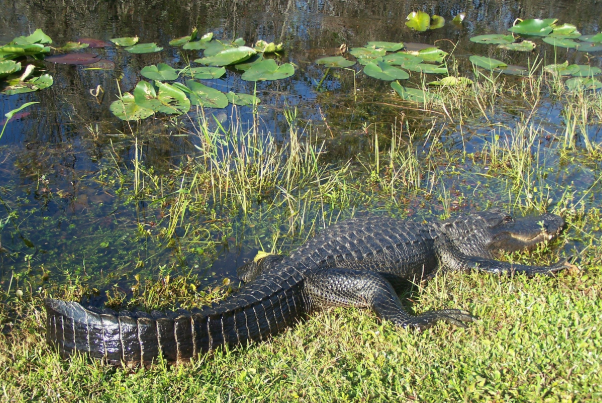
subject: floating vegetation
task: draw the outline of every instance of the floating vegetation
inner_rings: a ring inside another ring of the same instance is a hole
[[[202,83],[192,80],[186,80],[186,87],[180,84],[180,87],[190,95],[190,100],[193,105],[215,108],[224,108],[229,104],[228,97],[220,91],[204,85]]]
[[[290,63],[279,65],[272,59],[267,59],[253,65],[242,74],[241,79],[248,81],[263,81],[284,79],[293,75],[295,70],[293,65]]]
[[[321,58],[315,61],[316,64],[323,65],[329,68],[347,68],[352,66],[356,64],[356,62],[348,60],[342,56],[334,56],[332,57],[327,57]]]
[[[396,81],[391,83],[391,86],[401,98],[408,101],[420,103],[424,103],[434,98],[433,94],[431,94],[425,91],[421,90],[402,86],[399,82]]]
[[[229,91],[231,92],[226,93],[227,100],[231,103],[235,105],[244,106],[250,106],[259,104],[261,102],[259,98],[253,95],[247,94],[236,93]]]
[[[374,41],[369,41],[365,48],[383,49],[388,52],[395,52],[402,49],[404,47],[403,43],[399,42],[394,42]]]
[[[144,67],[140,72],[141,75],[149,79],[154,80],[167,80],[169,81],[177,79],[179,75],[177,70],[168,65],[164,63],[159,63],[157,66],[153,65]]]
[[[216,79],[222,77],[226,73],[226,69],[223,67],[187,67],[181,70],[180,69],[180,74],[186,76],[198,79]]]
[[[113,45],[110,43],[102,40],[91,38],[79,38],[77,42],[84,44],[88,44],[90,48],[101,48],[110,47]]]
[[[159,47],[154,43],[143,43],[141,44],[136,44],[132,46],[126,47],[125,50],[131,53],[139,54],[150,53],[154,53],[163,50],[163,47]]]
[[[238,46],[219,51],[219,52],[213,55],[195,60],[198,63],[213,66],[222,66],[238,64],[248,59],[258,52],[254,49],[246,46]]]
[[[277,44],[273,43],[269,43],[263,40],[258,40],[260,41],[257,41],[254,47],[257,52],[264,53],[270,53],[281,52],[283,49],[283,44],[281,43]]]
[[[84,49],[90,47],[90,45],[86,43],[78,42],[72,42],[70,41],[61,47],[54,49],[61,52],[69,52]]]
[[[532,36],[546,36],[552,32],[554,28],[553,25],[558,19],[551,18],[549,19],[526,19],[519,22],[508,30],[512,32],[518,34]]]
[[[407,18],[406,26],[417,31],[422,32],[431,29],[437,29],[443,27],[445,23],[445,19],[443,17],[436,15],[430,16],[426,13],[422,11],[416,11],[418,12],[413,12],[408,15]]]
[[[486,57],[473,55],[468,58],[474,65],[491,71],[493,70],[507,67],[507,64],[501,61]]]
[[[367,64],[363,70],[366,75],[382,80],[388,81],[397,80],[404,80],[409,78],[409,74],[403,70],[381,61],[376,62],[372,62]]]
[[[136,35],[135,37],[126,37],[116,38],[110,39],[110,41],[119,46],[125,47],[129,47],[134,45],[138,43],[139,39]]]

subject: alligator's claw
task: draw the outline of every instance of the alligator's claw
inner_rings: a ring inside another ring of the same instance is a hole
[[[478,318],[463,310],[455,309],[444,309],[446,310],[429,311],[406,320],[400,324],[405,328],[411,328],[419,331],[427,329],[435,325],[439,321],[444,321],[460,327],[466,327],[465,322],[472,322],[478,319]]]

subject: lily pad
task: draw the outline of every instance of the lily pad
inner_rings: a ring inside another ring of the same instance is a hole
[[[466,16],[466,13],[462,12],[460,13],[459,13],[453,18],[452,22],[457,25],[461,24],[464,20]]]
[[[404,65],[403,67],[411,71],[415,72],[419,72],[427,74],[448,74],[448,69],[443,65],[436,65],[421,63],[417,64],[412,64]]]
[[[163,50],[163,47],[159,47],[154,43],[141,43],[143,44],[138,44],[128,47],[125,48],[125,50],[131,53],[140,54],[159,52],[159,51]]]
[[[89,53],[72,53],[68,54],[58,55],[48,57],[44,60],[50,62],[62,64],[79,65],[86,65],[94,63],[100,61],[101,57],[97,55]]]
[[[229,102],[236,105],[243,106],[250,106],[259,104],[261,102],[259,98],[252,95],[231,92],[227,92],[226,95]]]
[[[136,104],[145,108],[150,109],[156,112],[162,112],[168,114],[181,114],[187,112],[190,108],[190,102],[183,91],[171,85],[155,81],[155,85],[159,88],[159,93],[157,94],[152,84],[141,80],[137,85],[133,92]]]
[[[154,80],[158,80],[162,81],[169,80],[174,80],[178,78],[178,73],[175,69],[168,65],[164,63],[159,63],[157,66],[153,65],[147,66],[143,68],[140,72],[141,75],[149,79]]]
[[[220,91],[204,85],[199,82],[192,80],[186,80],[186,86],[190,91],[189,93],[192,104],[205,107],[218,108],[225,108],[228,104],[228,97]]]
[[[344,68],[353,66],[356,62],[347,59],[341,56],[335,56],[333,57],[326,57],[316,60],[316,64],[323,65],[330,68]]]
[[[574,71],[571,75],[575,77],[590,77],[601,74],[602,72],[601,68],[585,65],[574,65],[577,66],[579,70]]]
[[[14,38],[11,44],[19,45],[42,44],[51,44],[53,40],[40,29],[36,29],[31,35],[27,36],[22,36]]]
[[[399,82],[396,81],[391,83],[391,86],[397,93],[402,99],[410,101],[420,103],[424,103],[434,97],[430,94],[421,90],[406,87],[402,86]]]
[[[356,48],[352,48],[349,53],[359,59],[372,60],[382,56],[386,55],[386,49],[378,49],[363,47],[358,47]]]
[[[169,41],[169,45],[174,46],[181,46],[187,43],[187,42],[194,41],[198,38],[198,31],[196,27],[192,29],[192,31],[191,35],[186,36],[174,39]]]
[[[556,47],[573,48],[577,48],[581,45],[579,43],[571,39],[559,37],[553,37],[549,36],[542,39],[543,41]]]
[[[515,39],[512,35],[494,34],[489,34],[487,35],[482,35],[471,37],[470,41],[477,43],[484,44],[509,44],[514,43]]]
[[[8,44],[0,47],[0,58],[5,59],[12,59],[24,56],[36,56],[43,53],[48,53],[51,48],[42,44],[30,44],[24,45]]]
[[[136,35],[135,37],[126,37],[116,38],[110,39],[110,41],[119,46],[127,47],[132,46],[138,43],[139,39]]]
[[[273,59],[267,59],[255,64],[243,73],[241,77],[243,80],[250,81],[263,81],[283,79],[292,76],[295,70],[293,65],[290,63],[286,63],[279,66]]]
[[[412,55],[417,56],[421,58],[425,61],[430,62],[441,63],[448,54],[448,53],[436,47],[429,47],[416,52],[412,51],[413,52],[406,52]]]
[[[595,35],[584,35],[579,38],[580,40],[588,42],[597,43],[602,43],[602,33],[599,33]]]
[[[430,15],[422,11],[416,11],[418,12],[413,12],[408,15],[407,18],[406,26],[419,32],[423,32],[429,29],[431,24],[431,20]]]
[[[283,50],[283,44],[281,43],[277,44],[273,43],[274,42],[269,43],[263,40],[258,40],[260,41],[257,41],[254,47],[257,52],[267,53],[271,53],[280,52]]]
[[[445,23],[445,21],[444,17],[436,15],[433,15],[431,18],[431,23],[429,28],[432,30],[434,29],[438,29],[443,27]]]
[[[465,77],[455,77],[451,76],[449,77],[445,77],[438,81],[429,82],[428,84],[430,85],[443,86],[459,86],[463,87],[466,86],[474,84],[472,83],[474,82],[470,79]]]
[[[602,51],[602,43],[598,42],[580,42],[577,51],[584,52],[598,52]]]
[[[577,29],[575,25],[566,23],[559,26],[557,25],[553,25],[553,30],[550,36],[553,37],[559,37],[575,39],[580,37],[581,33]]]
[[[521,66],[513,65],[507,65],[506,67],[502,68],[498,68],[494,70],[496,72],[508,75],[510,75],[525,76],[529,74],[529,70],[526,68]]]
[[[382,57],[382,61],[389,64],[403,67],[407,65],[414,64],[420,64],[423,60],[421,57],[407,53],[393,53]]]
[[[226,70],[224,67],[196,67],[194,68],[186,68],[181,71],[182,74],[189,77],[197,79],[215,79],[219,78],[225,74]]]
[[[498,60],[481,56],[472,55],[469,59],[473,64],[477,66],[491,71],[495,69],[504,68],[508,65]]]
[[[113,45],[110,43],[102,40],[91,38],[80,38],[77,42],[82,43],[88,44],[90,48],[101,48],[110,47]]]
[[[72,42],[70,41],[61,47],[55,49],[58,51],[63,52],[70,52],[72,51],[84,49],[89,47],[89,44],[85,43],[77,42]]]
[[[544,71],[548,72],[562,76],[566,76],[573,75],[573,73],[580,73],[580,68],[576,65],[569,65],[567,60],[563,64],[551,64],[544,67]]]
[[[523,35],[540,36],[545,36],[551,33],[553,30],[552,24],[554,24],[558,19],[527,19],[520,22],[509,29],[509,31],[519,34]]]
[[[115,101],[110,105],[110,109],[113,114],[122,120],[130,121],[133,120],[142,120],[147,118],[154,114],[153,110],[141,106],[136,103],[133,95],[129,93],[124,93],[120,99]]]
[[[376,41],[370,41],[366,46],[366,48],[381,49],[383,49],[389,52],[394,52],[402,49],[404,45],[400,42],[398,43],[394,42]]]
[[[570,91],[589,90],[596,90],[602,88],[602,82],[596,79],[590,78],[577,77],[567,80],[565,84]]]
[[[34,77],[26,81],[17,80],[9,82],[9,85],[3,89],[2,93],[6,95],[11,95],[32,92],[44,89],[49,87],[53,85],[53,78],[49,74],[45,74],[38,77]]]
[[[252,67],[254,65],[264,60],[263,55],[263,53],[258,53],[254,55],[253,55],[248,59],[241,63],[236,64],[235,67],[236,69],[241,71],[245,71]]]
[[[511,43],[507,44],[502,44],[498,45],[499,48],[508,50],[517,51],[527,52],[531,51],[535,49],[536,45],[534,42],[528,40],[524,40],[520,42]]]
[[[211,32],[202,36],[198,41],[193,39],[189,42],[185,44],[184,43],[183,49],[190,50],[195,50],[206,49],[213,37],[213,33]]]
[[[409,75],[407,72],[384,62],[368,63],[364,69],[364,73],[369,76],[382,80],[389,81],[401,79],[408,79]]]
[[[13,73],[20,71],[22,67],[20,62],[16,62],[12,60],[8,60],[6,61],[1,61],[0,64],[0,78],[5,77]]]
[[[224,50],[212,56],[202,58],[194,61],[202,64],[216,66],[222,66],[236,64],[246,60],[253,55],[257,53],[254,49],[249,47],[243,46],[238,47]]]

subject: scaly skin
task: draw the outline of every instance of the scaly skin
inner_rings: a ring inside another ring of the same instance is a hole
[[[45,300],[48,317],[47,339],[66,357],[79,350],[114,365],[150,365],[161,353],[168,362],[183,362],[222,345],[232,346],[251,341],[262,341],[286,328],[313,311],[335,306],[350,306],[370,308],[380,317],[404,328],[425,329],[442,320],[460,326],[475,319],[469,312],[455,309],[432,311],[414,316],[405,311],[396,293],[408,282],[428,279],[444,270],[477,270],[498,274],[549,275],[570,266],[566,260],[550,266],[529,266],[502,262],[492,259],[496,250],[512,251],[531,247],[555,237],[565,224],[559,216],[548,214],[515,221],[501,210],[491,210],[436,223],[417,223],[382,217],[372,217],[353,219],[328,228],[287,256],[272,256],[247,264],[239,271],[242,279],[249,283],[239,292],[214,307],[195,312],[171,312],[167,314],[137,312],[107,313],[84,308],[79,303],[50,299]]]

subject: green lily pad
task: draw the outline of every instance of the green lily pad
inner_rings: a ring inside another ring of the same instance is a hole
[[[533,42],[528,40],[524,40],[520,42],[511,43],[507,44],[502,44],[498,45],[499,48],[508,50],[517,51],[529,52],[536,48],[536,44]]]
[[[545,36],[551,33],[553,30],[552,24],[554,24],[558,19],[526,19],[515,25],[508,30],[518,34],[524,35],[539,36]]]
[[[465,77],[455,77],[451,76],[449,77],[445,77],[438,81],[429,82],[428,84],[430,85],[443,86],[459,86],[463,87],[466,86],[474,84],[472,83],[474,82],[470,79]]]
[[[347,59],[341,56],[335,56],[333,57],[326,57],[316,60],[316,64],[323,65],[330,68],[344,68],[353,66],[356,62]]]
[[[514,43],[515,39],[512,35],[494,34],[489,34],[487,35],[482,35],[471,37],[470,41],[477,43],[484,44],[509,44]]]
[[[261,101],[259,98],[252,95],[246,94],[236,93],[230,91],[230,92],[226,93],[227,98],[230,103],[241,106],[250,106],[259,104]]]
[[[158,52],[164,49],[162,47],[158,47],[155,43],[141,43],[143,44],[138,44],[128,47],[124,49],[130,53],[141,54]]]
[[[367,75],[381,80],[390,81],[400,79],[408,79],[409,75],[407,72],[384,62],[374,62],[366,65],[363,71]]]
[[[491,71],[495,69],[504,68],[508,65],[498,60],[481,56],[472,55],[469,59],[473,64],[477,66]]]
[[[27,36],[22,36],[14,38],[11,44],[19,45],[23,46],[33,44],[48,44],[52,43],[52,39],[47,35],[40,29],[36,29],[31,35]]]
[[[422,11],[413,12],[408,15],[407,18],[406,26],[419,32],[423,32],[429,29],[431,24],[431,20],[430,16],[426,13]]]
[[[263,53],[257,53],[246,60],[242,63],[236,64],[235,67],[236,69],[241,71],[245,71],[252,67],[254,65],[264,60],[263,55]]]
[[[204,107],[219,108],[225,108],[228,104],[228,99],[226,95],[220,91],[204,85],[199,82],[192,80],[186,80],[186,86],[189,90],[190,99],[193,105],[196,105]]]
[[[194,50],[207,49],[207,48],[213,37],[213,33],[211,32],[204,35],[198,40],[194,40],[194,39],[183,45],[183,49],[188,50]],[[223,48],[217,52],[215,53],[217,53],[225,48],[221,47]]]
[[[403,67],[407,65],[422,63],[423,59],[421,57],[414,55],[406,53],[393,53],[382,57],[382,61],[389,64]]]
[[[6,61],[1,61],[0,64],[0,78],[5,77],[13,73],[20,71],[22,67],[20,62],[15,62],[12,60],[8,60]]]
[[[70,41],[61,47],[55,49],[58,51],[63,52],[69,52],[82,49],[87,48],[90,46],[88,43],[73,42]]]
[[[548,72],[562,76],[567,76],[572,75],[580,72],[579,66],[575,65],[569,65],[567,60],[563,64],[551,64],[544,67],[544,71]]]
[[[433,95],[428,93],[421,90],[406,87],[402,86],[399,82],[396,81],[391,83],[391,87],[395,90],[400,97],[405,100],[419,103],[423,103],[433,98]]]
[[[544,42],[552,45],[556,47],[573,48],[577,48],[581,45],[579,43],[571,39],[559,37],[553,37],[549,36],[542,39]]]
[[[132,46],[138,43],[139,39],[137,36],[135,37],[127,37],[115,38],[109,40],[118,46],[122,46],[127,47]]]
[[[366,46],[366,48],[381,49],[383,49],[389,52],[394,52],[399,50],[403,48],[404,44],[400,42],[398,43],[394,42],[376,41],[370,41]]]
[[[437,15],[433,15],[431,18],[430,28],[431,30],[436,29],[442,28],[443,27],[445,23],[445,19],[442,17]]]
[[[571,75],[575,77],[590,77],[601,74],[602,72],[601,68],[585,65],[574,65],[577,66],[579,70],[574,71]]]
[[[511,65],[507,65],[506,67],[502,68],[498,68],[494,70],[496,72],[508,75],[510,75],[525,76],[529,74],[529,70],[526,68],[521,66]]]
[[[191,68],[189,67],[182,70],[181,73],[186,76],[197,79],[216,79],[221,77],[225,74],[226,70],[224,67],[199,67]]]
[[[24,56],[36,56],[40,54],[50,52],[50,47],[45,46],[41,44],[17,45],[15,44],[8,44],[0,47],[0,58],[5,59],[12,59]]]
[[[581,40],[587,42],[597,43],[601,43],[602,41],[602,33],[599,33],[595,35],[584,35],[579,38]]]
[[[191,35],[178,38],[174,39],[169,42],[169,45],[174,46],[181,46],[187,43],[187,42],[194,41],[198,38],[198,31],[196,27],[192,30],[192,31]]]
[[[174,80],[178,78],[178,73],[175,69],[168,65],[164,63],[159,63],[157,66],[153,65],[144,67],[141,71],[140,74],[145,77],[152,80],[158,80],[162,81],[167,80]]]
[[[596,79],[590,78],[577,77],[567,80],[565,84],[570,91],[596,90],[602,88],[602,82]]]
[[[408,54],[420,57],[425,61],[428,62],[441,63],[448,54],[448,53],[442,50],[435,47],[431,47],[415,51],[407,52]]]
[[[271,53],[280,52],[283,50],[283,44],[281,43],[277,44],[273,43],[269,43],[263,40],[260,40],[256,42],[255,47],[254,47],[257,52],[267,53]]]
[[[136,104],[134,96],[129,93],[124,93],[121,98],[113,102],[110,106],[111,112],[120,119],[128,121],[135,120],[142,120],[147,118],[154,114],[154,111]]]
[[[257,53],[254,49],[249,47],[243,46],[232,48],[224,50],[212,56],[202,58],[194,61],[202,64],[216,66],[222,66],[236,64],[245,61],[253,55]]]
[[[466,13],[462,12],[460,13],[459,13],[453,18],[452,22],[457,25],[461,24],[464,20],[466,16]]]
[[[49,87],[53,85],[53,78],[49,74],[45,74],[38,77],[35,77],[25,81],[20,81],[20,79],[9,81],[8,86],[3,89],[2,94],[8,95],[12,95],[32,92],[44,89]]]
[[[252,66],[242,74],[241,78],[246,81],[263,81],[283,79],[292,76],[295,70],[293,65],[290,63],[286,63],[279,66],[273,59],[267,59],[269,60],[264,60]]]
[[[577,48],[577,51],[584,52],[598,52],[602,51],[602,43],[598,42],[580,42],[579,44],[579,48]]]
[[[420,63],[418,64],[412,64],[404,65],[403,67],[408,70],[415,72],[419,72],[427,74],[448,74],[448,69],[443,65],[434,65],[430,64]]]
[[[581,33],[577,29],[575,25],[566,23],[559,26],[553,24],[553,30],[550,36],[553,37],[559,37],[575,39],[580,37]]]
[[[357,61],[360,65],[365,66],[368,64],[373,63],[384,62],[383,57],[379,57],[373,58],[365,57],[367,58],[358,58]]]
[[[155,85],[159,88],[159,93],[157,94],[153,85],[145,81],[140,81],[137,85],[133,92],[136,104],[142,107],[158,112],[162,112],[168,114],[181,114],[187,112],[190,108],[190,102],[183,91],[171,85],[155,81]]]
[[[356,48],[352,48],[349,53],[359,59],[366,59],[371,60],[385,55],[387,50],[383,49],[378,49],[363,47],[358,47]]]

